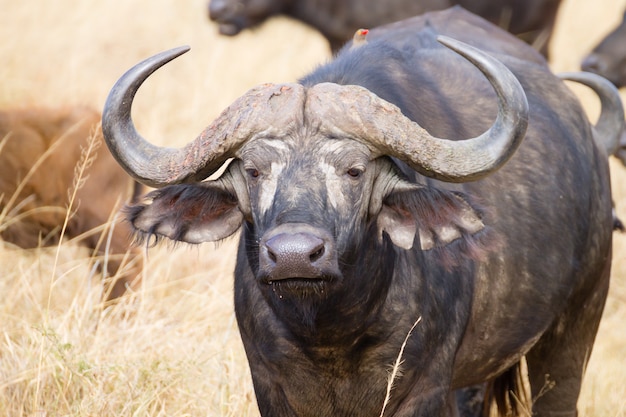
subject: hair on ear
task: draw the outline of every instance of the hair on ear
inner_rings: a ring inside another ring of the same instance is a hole
[[[421,248],[425,251],[431,251],[440,264],[447,269],[452,269],[468,259],[477,260],[482,260],[491,252],[498,249],[501,245],[498,235],[489,225],[485,224],[486,210],[468,194],[443,190],[431,187],[422,187],[417,189],[393,193],[385,200],[385,204],[404,216],[409,215],[414,216],[418,231]]]
[[[135,241],[139,244],[147,243],[148,247],[158,245],[164,237],[175,242],[198,243],[221,240],[233,234],[241,225],[242,215],[238,208],[238,202],[235,196],[224,189],[216,186],[200,183],[202,184],[185,184],[169,186],[149,193],[146,197],[146,202],[126,207],[124,211],[126,218],[131,224],[134,233]]]

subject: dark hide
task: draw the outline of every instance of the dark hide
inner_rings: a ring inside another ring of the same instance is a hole
[[[622,22],[603,38],[582,61],[581,68],[585,71],[596,73],[606,78],[619,88],[626,86],[626,12],[624,12]]]
[[[375,156],[355,138],[329,133],[344,115],[337,114],[318,121],[303,108],[283,109],[290,126],[270,136],[250,140],[219,180],[196,184],[171,186],[151,195],[152,202],[131,209],[131,220],[138,232],[191,242],[224,238],[243,225],[235,273],[235,310],[262,416],[359,417],[380,416],[390,371],[406,338],[406,347],[384,416],[456,416],[456,396],[463,410],[474,410],[474,396],[488,384],[502,407],[528,407],[537,416],[575,416],[581,380],[593,343],[608,287],[611,261],[612,210],[607,157],[595,143],[587,117],[574,95],[550,70],[539,54],[520,40],[458,7],[371,30],[364,45],[344,48],[334,60],[300,80],[306,89],[323,82],[361,85],[394,104],[433,135],[458,140],[482,134],[493,122],[497,105],[494,90],[476,68],[435,41],[438,34],[451,36],[484,50],[503,62],[518,78],[527,95],[530,113],[527,135],[515,154],[501,169],[481,180],[458,184],[426,179],[398,160]],[[507,380],[516,398],[522,398],[516,376],[523,356],[527,361],[532,404],[517,404],[496,388]],[[271,264],[287,261],[280,274],[272,275]],[[285,260],[279,257],[283,240],[291,244]],[[543,393],[547,376],[553,386]]]
[[[603,38],[583,60],[580,67],[585,71],[596,73],[608,79],[618,88],[626,87],[626,10],[623,16],[622,22]],[[615,155],[626,167],[626,130],[622,135],[617,151]],[[623,226],[618,218],[616,221],[616,230],[623,230]]]
[[[535,46],[546,56],[559,5],[561,0],[383,0],[364,0],[352,1],[316,0],[211,0],[209,6],[209,17],[219,25],[221,34],[232,36],[247,28],[255,27],[270,17],[282,14],[299,20],[320,31],[329,42],[333,52],[337,52],[361,28],[372,28],[432,11],[440,10],[459,5],[520,37],[524,41]]]

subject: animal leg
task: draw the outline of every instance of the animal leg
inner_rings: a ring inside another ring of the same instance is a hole
[[[586,365],[589,358],[604,306],[608,290],[610,270],[610,260],[608,260],[601,276],[588,291],[581,291],[577,301],[570,303],[570,307],[561,315],[527,355],[528,372],[533,403],[533,416],[547,417],[552,416],[577,416],[577,402]]]
[[[458,415],[461,417],[482,417],[483,405],[485,394],[485,384],[468,387],[458,389],[454,391],[455,397],[456,407],[458,410]]]

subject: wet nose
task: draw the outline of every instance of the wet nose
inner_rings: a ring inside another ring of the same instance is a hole
[[[260,266],[268,276],[270,280],[278,280],[292,278],[319,278],[326,271],[333,268],[334,264],[329,241],[323,237],[309,232],[283,232],[274,235],[265,240],[260,249]]]

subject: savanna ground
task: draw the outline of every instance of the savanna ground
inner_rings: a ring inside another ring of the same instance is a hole
[[[54,248],[22,250],[0,242],[0,416],[258,416],[254,396],[234,318],[232,300],[232,273],[235,247],[233,239],[218,246],[207,244],[196,247],[157,248],[149,250],[143,285],[112,308],[101,309],[99,281],[90,264],[90,253],[68,242]],[[155,143],[179,146],[190,140],[235,98],[257,83],[292,81],[329,57],[324,41],[317,33],[286,19],[275,19],[260,29],[233,39],[220,38],[206,18],[206,0],[98,1],[0,0],[0,108],[33,105],[53,106],[87,104],[101,109],[110,87],[125,70],[143,58],[170,47],[189,43],[193,50],[152,77],[137,97],[134,112],[138,129]],[[582,416],[626,416],[626,235],[616,235],[611,293],[587,373],[579,405]],[[581,56],[620,19],[626,0],[564,0],[552,49],[552,65],[556,71],[577,70]],[[626,220],[626,168],[612,162],[613,184],[618,213]],[[579,92],[593,119],[597,113],[597,103],[583,91]]]

